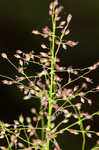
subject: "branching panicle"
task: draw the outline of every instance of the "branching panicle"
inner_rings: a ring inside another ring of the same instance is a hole
[[[19,120],[14,120],[13,124],[8,124],[1,121],[0,124],[0,138],[6,140],[6,145],[0,145],[1,150],[10,149],[8,150],[16,149],[33,150],[31,149],[39,150],[37,149],[46,150],[62,150],[58,143],[57,138],[59,134],[63,134],[64,132],[68,132],[75,135],[82,134],[82,150],[85,150],[86,136],[92,138],[93,133],[99,137],[99,132],[93,131],[90,124],[86,125],[87,121],[85,120],[92,120],[95,115],[99,116],[99,111],[92,114],[90,114],[83,109],[83,106],[87,104],[91,107],[93,100],[88,97],[88,93],[94,93],[99,92],[99,85],[91,89],[89,88],[92,83],[94,86],[94,82],[89,76],[90,72],[91,72],[99,67],[99,62],[98,62],[91,66],[82,69],[74,68],[71,66],[66,67],[60,65],[61,59],[58,58],[58,53],[63,50],[67,53],[68,46],[73,47],[79,43],[65,37],[71,32],[68,28],[73,15],[69,14],[65,21],[61,19],[60,15],[63,9],[63,6],[59,6],[58,0],[55,0],[49,4],[49,14],[51,18],[52,22],[52,30],[47,25],[40,31],[36,30],[38,29],[32,31],[32,34],[40,36],[44,38],[48,39],[49,47],[44,41],[41,45],[42,50],[37,55],[35,49],[27,53],[20,49],[15,52],[14,57],[18,62],[17,66],[10,60],[6,53],[2,53],[1,56],[9,62],[17,72],[16,76],[12,78],[4,75],[0,75],[3,78],[1,83],[12,86],[11,85],[15,84],[24,95],[23,99],[26,100],[31,99],[32,102],[34,99],[38,99],[40,103],[39,113],[35,108],[31,108],[32,118],[28,117],[24,118],[24,114],[19,116]],[[31,65],[33,71],[32,75],[29,75],[28,68]],[[39,69],[34,73],[33,67],[35,64]],[[65,73],[66,83],[61,76],[62,73]],[[56,122],[61,115],[62,120],[58,124]],[[96,147],[98,147],[99,141]]]

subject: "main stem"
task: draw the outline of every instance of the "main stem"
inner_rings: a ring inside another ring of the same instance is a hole
[[[53,30],[52,37],[51,52],[51,70],[50,74],[51,80],[50,87],[49,100],[48,113],[49,117],[51,117],[52,111],[51,102],[52,104],[53,99],[53,95],[54,81],[54,56],[55,42],[55,30],[56,26],[55,17],[56,16],[52,15],[52,22]],[[50,132],[51,123],[50,119],[48,119],[47,126],[47,131]],[[47,140],[47,146],[46,150],[49,150],[50,142],[49,137]]]

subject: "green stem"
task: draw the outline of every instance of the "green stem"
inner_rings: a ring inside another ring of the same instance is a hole
[[[54,55],[55,41],[55,35],[56,23],[54,14],[53,13],[52,18],[53,31],[52,40],[51,55],[51,69],[50,76],[51,80],[50,87],[49,102],[48,106],[49,104],[48,109],[48,114],[51,118],[52,110],[51,105],[53,97],[53,90],[54,86],[53,88],[54,84]],[[47,131],[50,132],[50,129],[51,123],[50,119],[48,119],[47,126]],[[47,138],[47,145],[46,150],[49,150],[50,142],[49,138],[48,140]],[[54,9],[53,7],[53,11],[54,13]]]
[[[64,85],[63,84],[62,89],[71,83],[72,83],[78,80],[84,76],[90,73],[92,71],[90,70],[86,72],[74,79],[68,82]]]
[[[7,59],[10,64],[18,71],[18,68],[8,59]]]
[[[74,122],[76,123],[71,124],[67,127],[63,129],[62,129],[59,131],[55,132],[55,136],[56,135],[60,134],[74,126],[78,124],[80,122],[78,121]],[[99,111],[96,112],[91,115],[92,117],[96,115],[99,115]],[[83,118],[79,121],[83,121],[88,119],[87,118]]]
[[[42,129],[41,132],[41,136],[42,142],[44,139],[44,128],[43,130],[44,124],[44,117],[45,116],[41,115],[41,125]],[[40,91],[40,96],[42,100],[43,98],[43,93],[44,92]],[[44,110],[43,109],[42,104],[41,102],[40,111]],[[42,148],[42,150],[43,150],[43,149]]]
[[[5,135],[8,145],[9,150],[12,150],[12,148],[11,148],[9,140],[7,135],[5,133]]]
[[[42,114],[41,119],[42,123],[41,121],[42,124],[42,127],[44,127],[44,116]],[[44,130],[42,128],[42,142],[44,139]]]
[[[67,24],[64,29],[64,32],[61,34],[60,39],[57,50],[56,51],[55,55],[55,59],[56,61],[56,57],[62,43],[62,40],[64,36],[65,32],[68,27],[69,24]]]
[[[24,142],[31,145],[33,149],[34,147],[35,149],[35,145],[32,143],[26,140],[20,136],[17,136],[17,138],[18,138]],[[5,127],[4,129],[9,133],[12,133],[10,134],[16,135],[16,133]],[[39,149],[41,149],[40,147]],[[12,149],[11,148],[11,150],[12,150]]]
[[[26,129],[24,125],[24,123],[22,123],[22,124],[24,128],[24,133],[28,142],[28,148],[30,146],[29,139],[28,135],[27,134]]]
[[[78,114],[75,104],[74,106],[68,97],[67,100],[72,106],[75,112],[78,117],[78,119],[80,123],[80,128],[82,132],[83,143],[82,144],[82,150],[86,149],[85,148],[85,132],[82,131],[84,131],[83,122],[80,117],[79,112]]]

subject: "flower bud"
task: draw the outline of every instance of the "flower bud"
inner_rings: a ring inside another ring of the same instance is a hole
[[[17,54],[21,54],[23,52],[21,50],[17,50],[16,52]]]
[[[6,53],[2,53],[1,56],[6,59],[7,59],[7,57]]]
[[[44,44],[41,44],[41,46],[44,50],[45,49],[48,47]]]
[[[24,122],[24,119],[22,115],[20,115],[19,118],[19,122],[22,123]]]
[[[64,26],[66,22],[65,21],[61,21],[63,22],[60,22],[59,26]]]
[[[39,35],[41,33],[37,30],[33,30],[32,33],[36,35]]]
[[[8,84],[8,80],[2,80],[3,85],[4,84]]]
[[[17,54],[13,55],[17,58],[19,58],[21,57]]]
[[[78,43],[79,42],[70,41],[70,40],[66,42],[67,45],[73,47],[77,45]]]
[[[98,90],[99,90],[99,85],[95,88]]]
[[[58,4],[58,0],[55,0],[54,2],[54,6],[55,8]]]
[[[70,31],[69,29],[65,31],[65,35],[67,35],[71,32]]]
[[[44,57],[48,57],[48,54],[44,52],[40,52],[40,54]]]
[[[70,22],[72,18],[72,15],[70,13],[67,17],[67,23],[71,23]]]

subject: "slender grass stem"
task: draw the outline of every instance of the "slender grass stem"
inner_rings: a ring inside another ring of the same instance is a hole
[[[10,77],[0,74],[0,78],[1,77],[8,79],[12,81],[13,81],[15,80]]]
[[[73,105],[69,98],[67,100],[72,106],[75,112],[78,117],[78,119],[80,123],[80,128],[82,132],[83,143],[82,144],[82,150],[86,149],[85,148],[85,132],[82,131],[84,131],[83,122],[83,120],[82,122],[79,114],[80,113],[78,113],[75,105]]]
[[[56,51],[55,55],[55,59],[56,61],[56,57],[57,55],[59,50],[62,43],[62,40],[64,36],[65,32],[68,27],[69,24],[67,24],[64,29],[64,32],[61,34],[60,39],[57,50]]]
[[[18,138],[24,142],[31,145],[33,149],[34,148],[35,148],[34,144],[26,140],[20,136],[17,136],[17,138]],[[16,135],[16,133],[7,128],[4,129],[9,133],[14,134],[12,135]]]
[[[41,115],[41,125],[43,129],[44,126],[44,117],[45,116]],[[41,138],[43,142],[44,139],[44,131],[42,128],[41,132]],[[43,109],[41,104],[40,111]],[[41,92],[41,98],[43,96]]]
[[[84,73],[80,76],[79,76],[76,78],[68,82],[64,85],[63,84],[62,89],[68,85],[78,80],[84,76],[90,73],[92,71],[90,70]]]
[[[28,148],[30,145],[29,140],[29,136],[27,135],[26,128],[24,128],[24,132],[25,135],[28,142]],[[23,127],[24,127],[24,123],[22,123]]]
[[[55,132],[55,136],[56,135],[60,134],[74,126],[80,123],[79,122],[79,121],[78,121],[74,122],[74,123],[69,125],[69,126],[65,128],[60,130],[60,131]],[[99,111],[96,112],[90,115],[92,116],[92,117],[96,115],[99,115]],[[82,121],[86,120],[88,119],[84,117],[84,119],[83,117],[80,121]]]
[[[9,150],[12,150],[12,148],[11,148],[9,140],[7,135],[5,133],[5,135],[8,145]]]
[[[54,14],[53,12],[52,19],[53,33],[52,32],[53,37],[52,35],[52,40],[51,55],[51,69],[50,76],[51,80],[50,87],[49,102],[48,107],[48,114],[51,118],[52,110],[51,105],[53,97],[53,92],[54,78],[54,57],[55,43],[55,35],[56,23]],[[47,130],[50,131],[50,128],[51,124],[50,119],[48,119],[47,126]],[[49,150],[50,142],[49,138],[48,140],[47,138],[47,146],[46,150]],[[53,11],[54,13],[54,9],[53,7]]]
[[[8,59],[7,59],[10,64],[18,71],[18,68]]]

